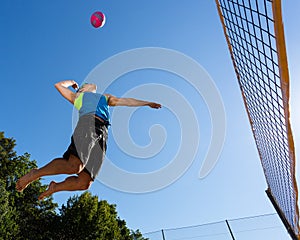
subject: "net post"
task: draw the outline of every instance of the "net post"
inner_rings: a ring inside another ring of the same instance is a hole
[[[271,202],[276,211],[284,225],[287,231],[290,235],[293,240],[299,240],[300,238],[294,233],[293,228],[292,228],[277,204],[271,193],[270,189],[269,188],[265,191]]]

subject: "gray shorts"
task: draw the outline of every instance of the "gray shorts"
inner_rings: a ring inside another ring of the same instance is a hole
[[[108,135],[108,131],[107,126],[93,115],[83,115],[79,120],[73,134],[71,138],[71,143],[68,148],[66,152],[63,154],[63,158],[69,159],[70,155],[74,155],[79,158],[82,162],[84,166],[84,171],[88,172],[93,180],[95,179],[101,167],[106,151],[107,147],[106,143]]]

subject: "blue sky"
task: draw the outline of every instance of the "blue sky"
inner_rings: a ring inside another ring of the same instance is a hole
[[[96,66],[116,54],[136,48],[154,47],[171,49],[184,54],[198,62],[212,79],[221,96],[226,114],[226,136],[222,152],[215,167],[205,179],[198,179],[199,170],[206,155],[211,133],[211,125],[208,108],[202,96],[183,79],[169,72],[155,69],[143,69],[125,74],[114,81],[106,91],[114,95],[122,96],[133,89],[148,84],[162,84],[180,93],[192,107],[198,121],[200,142],[195,158],[187,171],[175,182],[160,190],[141,194],[118,191],[107,186],[99,181],[95,181],[90,190],[95,195],[117,205],[117,209],[121,218],[125,219],[130,228],[147,232],[167,228],[172,228],[275,212],[265,193],[267,187],[230,57],[221,26],[214,1],[201,1],[197,0],[183,1],[166,0],[140,1],[136,0],[124,1],[59,1],[5,0],[0,3],[0,25],[1,29],[0,48],[0,77],[3,91],[0,98],[2,103],[1,131],[5,132],[7,137],[14,137],[17,141],[18,155],[28,151],[41,167],[50,160],[63,154],[68,145],[72,131],[72,106],[59,95],[53,85],[60,80],[73,79],[81,83]],[[161,151],[151,158],[141,159],[122,152],[112,133],[113,123],[110,132],[107,156],[116,166],[127,171],[145,173],[157,170],[170,163],[181,144],[180,121],[174,114],[177,110],[164,107],[160,111],[147,108],[137,109],[130,120],[128,129],[134,142],[139,145],[144,146],[150,143],[149,129],[154,123],[163,126],[167,140]],[[283,10],[288,57],[291,81],[291,115],[297,154],[299,138],[299,130],[300,111],[298,105],[300,51],[299,47],[300,33],[296,31],[298,18],[299,1],[294,0],[283,3]],[[90,15],[97,10],[103,11],[108,19],[102,29],[94,29],[89,22]],[[62,205],[73,193],[54,193],[54,200]],[[47,184],[53,179],[59,182],[66,176],[47,177],[42,181]],[[146,98],[160,99],[162,92],[152,92]]]

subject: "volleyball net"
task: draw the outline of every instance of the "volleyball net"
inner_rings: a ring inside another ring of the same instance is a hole
[[[294,145],[290,122],[289,101],[289,77],[281,10],[281,0],[215,0],[234,67],[240,87],[242,95],[266,179],[268,187],[266,192],[290,234],[293,239],[300,239],[299,226],[298,193],[295,175],[295,154]]]

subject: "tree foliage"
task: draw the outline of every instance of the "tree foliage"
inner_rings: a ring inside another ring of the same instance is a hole
[[[46,239],[65,240],[82,239],[105,240],[146,240],[138,230],[134,231],[127,228],[125,220],[119,219],[116,209],[116,205],[110,204],[104,200],[99,200],[97,196],[92,196],[90,192],[85,192],[79,196],[73,196],[68,199],[66,204],[57,209],[58,205],[53,202],[53,198],[49,197],[42,201],[38,201],[38,196],[47,188],[39,180],[32,183],[21,194],[15,190],[16,181],[23,175],[32,169],[37,167],[36,161],[30,160],[30,156],[27,152],[19,157],[14,149],[16,144],[14,139],[5,137],[3,132],[0,132],[0,240],[5,239],[12,239],[16,240],[21,239]]]
[[[29,186],[24,192],[20,193],[15,190],[16,180],[32,169],[38,167],[35,161],[30,160],[30,155],[27,153],[18,157],[14,149],[16,145],[14,139],[10,138],[5,138],[3,132],[0,132],[0,176],[1,186],[4,190],[3,193],[4,201],[7,201],[9,211],[8,212],[13,218],[14,222],[10,224],[12,225],[14,230],[12,232],[11,237],[7,235],[4,239],[32,239],[32,236],[35,236],[35,239],[46,239],[45,236],[48,232],[47,227],[48,222],[55,213],[56,203],[53,203],[51,197],[40,203],[37,198],[41,192],[45,191],[46,186],[42,185],[40,181],[36,181]],[[0,224],[4,226],[4,222]]]
[[[4,183],[1,179],[0,184],[0,224],[1,222],[0,229],[0,239],[4,239],[9,238],[7,239],[12,239],[18,235],[18,230],[19,232],[18,225],[15,223],[14,218],[16,217],[16,213],[15,208],[9,205],[9,192],[7,192],[4,186]]]
[[[126,222],[118,218],[116,209],[116,205],[110,204],[104,200],[99,200],[97,196],[92,196],[90,192],[85,192],[79,196],[75,196],[69,199],[66,205],[61,206],[60,213],[61,219],[59,231],[60,236],[57,236],[58,239],[93,239],[97,240],[108,239],[129,240],[133,239],[130,230],[126,226]]]

